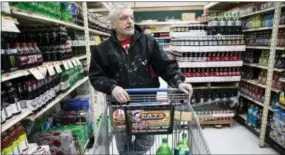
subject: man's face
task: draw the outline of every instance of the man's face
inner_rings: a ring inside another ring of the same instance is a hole
[[[118,10],[117,12],[117,16],[114,22],[113,21],[113,25],[117,32],[123,35],[133,35],[134,33],[134,23],[133,10],[129,8],[125,8],[127,9]]]

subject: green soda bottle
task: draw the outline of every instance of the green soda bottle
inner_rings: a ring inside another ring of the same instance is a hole
[[[187,134],[185,133],[182,134],[182,138],[178,143],[176,149],[175,147],[174,155],[189,155],[190,151],[189,145],[187,137]]]
[[[168,139],[167,138],[163,138],[162,141],[162,143],[156,152],[156,155],[172,155],[172,152],[168,144]]]

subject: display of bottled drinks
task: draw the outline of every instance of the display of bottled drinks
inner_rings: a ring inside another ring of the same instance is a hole
[[[247,49],[246,52],[243,53],[243,59],[245,63],[259,63],[259,59],[261,51],[260,53],[259,50],[251,49]]]
[[[240,76],[240,68],[238,67],[216,67],[214,68],[181,68],[182,73],[187,77],[203,77],[220,76]]]
[[[260,107],[253,104],[249,104],[248,102],[247,117],[247,123],[248,125],[254,127],[252,128],[260,129],[261,125],[262,113],[263,111],[261,107],[260,109]]]
[[[89,28],[101,31],[102,32],[110,33],[111,29],[111,25],[110,22],[103,18],[101,14],[96,13],[92,13],[88,12],[87,17],[88,15],[88,24]]]
[[[176,145],[174,149],[174,154],[168,143],[168,139],[165,137],[162,138],[162,142],[158,149],[157,148],[156,155],[173,155],[190,154],[191,152],[190,148],[188,147],[190,146],[189,143],[188,137],[186,133],[182,133],[182,137],[181,138]]]
[[[21,77],[17,79],[2,83],[1,96],[2,96],[1,105],[2,117],[1,121],[2,123],[21,113],[23,109],[27,109],[34,112],[37,112],[43,108],[56,98],[59,94],[65,92],[78,81],[84,77],[82,67],[77,65],[76,67],[72,68],[60,73],[61,74],[56,74],[52,76],[48,76],[41,80],[36,80],[32,75],[25,77]]]
[[[169,37],[169,32],[154,32],[156,33],[152,33],[151,35],[156,38]]]
[[[269,2],[265,3],[261,3],[263,4],[257,3],[253,3],[249,5],[244,6],[246,7],[241,7],[239,11],[240,15],[242,16],[250,14],[255,12],[264,10],[266,9],[275,7],[275,2]]]
[[[282,47],[284,47],[285,45],[285,28],[281,28],[283,29],[279,29],[277,39],[277,46]],[[285,17],[285,12],[284,14],[284,19]]]
[[[270,125],[271,129],[269,135],[272,139],[284,148],[285,148],[285,133],[284,135],[285,127],[285,111],[282,109],[275,109],[274,108],[273,117],[270,121]]]
[[[263,102],[264,102],[265,89],[255,85],[245,82],[241,82],[240,85],[240,93],[244,95],[248,96],[258,101]]]
[[[240,45],[244,45],[244,36],[242,35],[215,35],[217,36],[212,35],[209,35],[205,36],[190,36],[186,38],[172,39],[171,38],[170,45],[175,46],[229,46]]]
[[[194,35],[197,36],[197,34],[202,34],[207,35],[208,27],[207,25],[203,24],[191,24],[187,25],[175,25],[170,28],[170,31],[173,32],[189,32]]]
[[[211,14],[210,21],[209,20],[207,31],[208,31],[208,35],[213,35],[220,34],[224,35],[237,34],[242,34],[242,30],[241,32],[242,26],[242,21],[238,18],[240,17],[239,13],[222,13],[220,14]]]
[[[78,14],[79,15],[77,11],[80,9],[78,7],[73,4],[66,2],[11,2],[10,5],[20,9],[26,11],[44,16],[60,20],[67,22],[73,22],[72,19],[73,16]]]
[[[246,45],[251,46],[270,46],[271,40],[271,31],[261,31],[259,32],[249,33],[245,34],[245,41]]]
[[[208,53],[202,52],[185,52],[181,53],[174,51],[173,51],[169,54],[171,54],[171,58],[174,60],[188,62],[194,62],[219,61],[240,61],[244,58],[242,58],[242,53],[244,52],[206,52]]]
[[[282,79],[283,77],[282,73],[276,72],[274,72],[273,75],[272,83],[272,87],[280,90],[284,90],[285,88],[285,83],[280,81],[281,77]]]
[[[9,129],[1,134],[1,154],[4,155],[12,155],[10,154],[17,155],[22,154],[23,152],[29,148],[27,139],[27,135],[25,130],[23,126],[19,123],[17,123]]]

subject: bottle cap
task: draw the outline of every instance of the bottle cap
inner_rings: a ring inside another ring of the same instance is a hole
[[[162,141],[164,143],[168,143],[168,139],[167,138],[163,138]]]

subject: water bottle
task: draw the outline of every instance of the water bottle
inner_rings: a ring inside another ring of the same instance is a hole
[[[252,111],[252,115],[251,124],[254,128],[256,127],[256,123],[257,113],[257,107],[253,107]]]
[[[251,118],[251,114],[252,108],[250,104],[248,107],[247,120],[248,125],[250,125],[251,121],[250,123]]]

